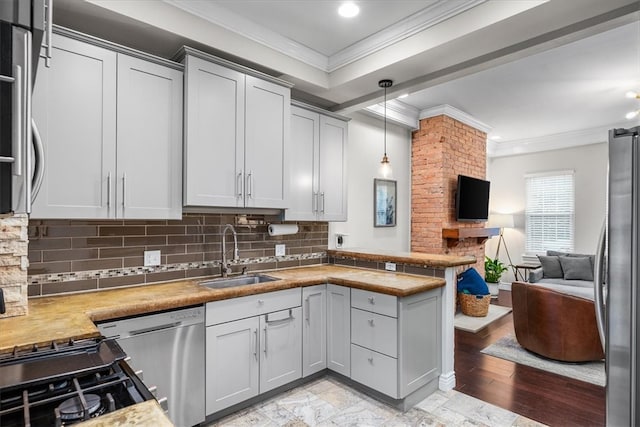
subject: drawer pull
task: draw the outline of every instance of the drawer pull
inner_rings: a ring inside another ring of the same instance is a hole
[[[264,300],[260,299],[257,300],[259,301],[257,301],[259,305],[263,305],[264,304]]]
[[[371,296],[372,297],[368,297],[368,300],[370,304],[374,305],[375,303],[375,297]]]
[[[374,319],[369,319],[368,321],[371,327],[374,327],[375,326],[374,321]]]
[[[373,359],[374,361],[373,357],[369,357],[368,360],[370,364],[373,364]]]

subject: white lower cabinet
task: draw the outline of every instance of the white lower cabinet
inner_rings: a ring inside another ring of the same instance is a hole
[[[351,378],[356,381],[395,399],[402,399],[437,378],[440,373],[440,300],[441,288],[402,298],[353,288],[351,295]]]
[[[296,288],[207,303],[206,310],[206,413],[209,415],[302,377],[302,329],[301,289]]]
[[[327,367],[327,326],[327,316],[326,305],[327,285],[323,284],[303,288],[302,292],[303,310],[303,377],[307,376],[320,371]]]
[[[327,368],[348,377],[351,375],[351,362],[350,351],[351,337],[350,330],[351,288],[332,284],[327,284]]]
[[[258,373],[259,369],[258,342],[259,318],[253,317],[208,327],[206,329],[206,413],[211,414],[220,410],[258,395],[259,391]]]
[[[207,303],[206,312],[206,413],[210,415],[251,398],[327,368],[394,399],[404,399],[421,388],[423,393],[437,381],[441,368],[441,288],[399,298],[395,296],[330,284],[307,287],[282,290]]]
[[[260,347],[260,378],[259,391],[263,393],[298,379],[302,377],[302,354],[301,307],[291,309],[260,316],[260,328],[262,332]]]

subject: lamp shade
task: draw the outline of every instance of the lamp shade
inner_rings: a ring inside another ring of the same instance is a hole
[[[489,216],[488,224],[490,227],[505,228],[514,228],[514,214],[500,214],[494,213]]]

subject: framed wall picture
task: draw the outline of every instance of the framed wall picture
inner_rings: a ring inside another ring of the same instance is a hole
[[[396,180],[374,179],[374,227],[392,227],[396,226],[396,211],[397,187]]]

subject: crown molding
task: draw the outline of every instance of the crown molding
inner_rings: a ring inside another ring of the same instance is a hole
[[[328,67],[326,71],[331,72],[383,49],[414,35],[450,18],[486,2],[488,0],[470,0],[463,2],[452,2],[448,0],[439,0],[429,6],[410,16],[332,55],[328,59]]]
[[[492,158],[526,154],[552,150],[556,150],[607,142],[609,130],[613,128],[628,127],[629,122],[620,122],[592,128],[552,134],[539,137],[507,141],[503,142],[487,141],[487,156]]]
[[[328,68],[328,57],[295,41],[257,24],[212,2],[176,0],[161,0],[166,3],[202,18],[212,23],[277,51],[326,72]]]
[[[446,115],[467,125],[484,132],[489,133],[492,129],[492,127],[479,120],[465,112],[447,104],[442,105],[422,110],[419,112],[419,120],[420,120],[441,115]]]
[[[258,24],[212,2],[179,0],[161,0],[166,3],[190,13],[217,25],[325,72],[329,73],[383,49],[483,3],[489,0],[467,0],[463,2],[454,2],[447,0],[439,0],[422,10],[330,56],[324,55],[306,46]]]
[[[414,130],[419,128],[418,114],[419,110],[414,107],[396,100],[389,100],[387,103],[387,120],[408,128]],[[384,118],[384,102],[376,104],[367,107],[363,110],[374,116],[380,118]]]

